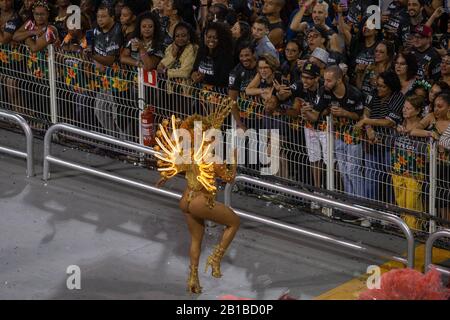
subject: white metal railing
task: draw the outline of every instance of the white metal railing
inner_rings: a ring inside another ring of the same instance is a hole
[[[252,219],[259,222],[264,221],[268,224],[285,230],[292,231],[311,238],[358,251],[383,257],[387,257],[404,264],[410,268],[414,268],[415,246],[414,237],[408,225],[400,218],[391,214],[347,204],[308,192],[298,190],[270,183],[246,176],[238,175],[232,184],[227,184],[224,197],[225,201],[225,205],[232,207],[231,197],[232,193],[231,191],[234,183],[241,183],[243,182],[256,185],[285,194],[289,194],[295,196],[308,200],[318,202],[329,207],[344,210],[346,213],[360,217],[369,217],[381,220],[397,226],[404,234],[407,241],[407,259],[402,257],[381,251],[381,250],[368,247],[360,243],[356,243],[345,241],[326,235],[301,228],[292,226],[281,222],[266,218],[256,217],[252,214],[241,210],[233,209],[238,215]]]
[[[426,242],[425,253],[425,272],[429,271],[431,267],[435,267],[438,271],[447,275],[450,275],[450,269],[435,265],[432,262],[433,246],[435,242],[439,239],[444,238],[450,238],[450,229],[446,229],[448,230],[443,230],[430,234]]]
[[[25,134],[26,138],[26,152],[22,152],[17,150],[6,147],[0,146],[0,152],[27,159],[27,177],[31,177],[34,176],[34,164],[33,141],[33,135],[32,131],[30,127],[26,121],[22,116],[6,111],[0,109],[0,119],[6,119],[6,121],[13,123],[17,123],[21,127]]]

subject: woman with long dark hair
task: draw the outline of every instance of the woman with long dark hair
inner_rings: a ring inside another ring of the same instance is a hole
[[[159,19],[152,12],[145,12],[137,17],[135,30],[131,39],[123,50],[120,59],[121,63],[133,66],[142,67],[147,70],[154,70],[164,56],[164,49],[162,41]]]
[[[405,96],[409,95],[413,93],[412,91],[413,85],[417,77],[418,66],[417,61],[414,55],[408,52],[403,52],[403,51],[398,54],[394,60],[394,68],[395,72],[399,78],[402,87],[401,91]]]
[[[234,65],[233,56],[229,52],[230,48],[232,48],[232,41],[231,32],[228,26],[220,23],[211,22],[207,26],[204,33],[204,37],[199,49],[191,77],[194,83],[219,87],[227,87],[229,74]]]

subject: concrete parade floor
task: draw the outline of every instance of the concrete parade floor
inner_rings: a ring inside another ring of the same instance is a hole
[[[217,279],[202,271],[206,259],[218,239],[221,230],[220,226],[208,227],[205,235],[200,267],[200,279],[204,293],[190,296],[186,291],[189,260],[188,254],[189,236],[186,224],[176,201],[51,164],[51,178],[46,184],[42,179],[42,140],[35,139],[36,177],[27,178],[25,160],[0,153],[0,299],[214,299],[227,294],[258,299],[275,299],[286,292],[297,299],[313,299],[365,273],[369,265],[380,265],[387,261],[380,258],[366,257],[290,233],[244,220],[238,233],[222,263],[223,278]],[[300,208],[289,208],[233,193],[233,203],[240,208],[302,226],[399,253],[406,252],[406,241],[400,237],[374,232],[363,228],[333,222],[319,215],[313,215]],[[84,163],[153,184],[157,179],[157,173],[130,164],[54,144],[53,153],[71,161]],[[0,128],[0,145],[24,148],[24,136]],[[81,274],[81,290],[68,290],[66,283],[68,277],[67,268],[72,265],[80,266]],[[166,184],[168,189],[182,191],[185,184],[184,179],[176,178]]]

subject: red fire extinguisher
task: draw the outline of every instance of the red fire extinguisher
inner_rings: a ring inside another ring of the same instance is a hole
[[[141,115],[142,130],[143,142],[145,146],[153,146],[156,142],[154,138],[155,138],[155,134],[154,117],[155,109],[152,105],[147,105]]]

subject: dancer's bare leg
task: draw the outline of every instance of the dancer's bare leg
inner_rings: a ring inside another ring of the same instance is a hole
[[[184,212],[187,222],[189,230],[191,236],[190,255],[190,263],[194,266],[198,266],[201,252],[201,246],[204,234],[204,220],[196,217],[186,212]]]
[[[187,222],[190,235],[191,235],[190,254],[190,274],[188,280],[188,291],[192,293],[201,293],[201,288],[198,277],[198,270],[199,260],[201,252],[201,246],[204,234],[204,220],[193,216],[188,211],[189,206],[187,200],[188,190],[186,190],[180,202],[180,207],[183,212]]]
[[[207,202],[207,198],[200,194],[195,197],[190,203],[189,208],[189,213],[195,217],[206,220],[210,220],[212,221],[226,226],[224,231],[220,242],[220,246],[225,250],[227,249],[234,237],[239,227],[240,223],[240,219],[230,208],[219,202],[215,202],[215,206],[213,208],[209,208]]]

